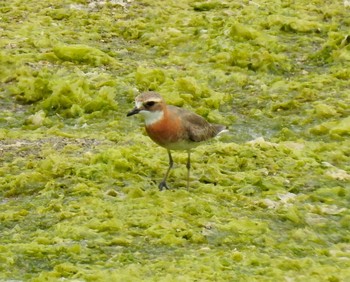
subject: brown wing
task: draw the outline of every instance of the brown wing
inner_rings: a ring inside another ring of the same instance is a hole
[[[192,112],[185,109],[172,106],[168,106],[172,108],[170,109],[180,115],[185,122],[185,130],[187,134],[189,139],[195,142],[199,142],[207,140],[217,135],[221,131],[226,128],[224,126],[215,124],[211,124],[202,117]]]

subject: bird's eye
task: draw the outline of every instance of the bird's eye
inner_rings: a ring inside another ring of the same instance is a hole
[[[149,101],[145,103],[146,107],[150,107],[156,104],[155,103],[154,101]]]

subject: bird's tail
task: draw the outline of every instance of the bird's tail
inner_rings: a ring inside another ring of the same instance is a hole
[[[229,131],[226,126],[218,124],[213,124],[211,125],[215,128],[216,134],[215,136],[218,136],[223,134],[229,132]]]

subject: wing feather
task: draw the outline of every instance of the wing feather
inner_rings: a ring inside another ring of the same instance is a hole
[[[172,111],[176,112],[176,114],[181,116],[181,117],[185,122],[185,131],[189,139],[195,142],[199,142],[207,140],[217,135],[221,131],[225,129],[225,126],[221,125],[213,124],[210,123],[202,117],[186,109],[180,108],[173,106],[169,106]]]

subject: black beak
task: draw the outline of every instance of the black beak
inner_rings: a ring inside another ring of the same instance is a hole
[[[127,116],[131,116],[139,113],[140,111],[140,109],[139,109],[135,107],[135,108],[131,110],[131,111],[127,113]]]

